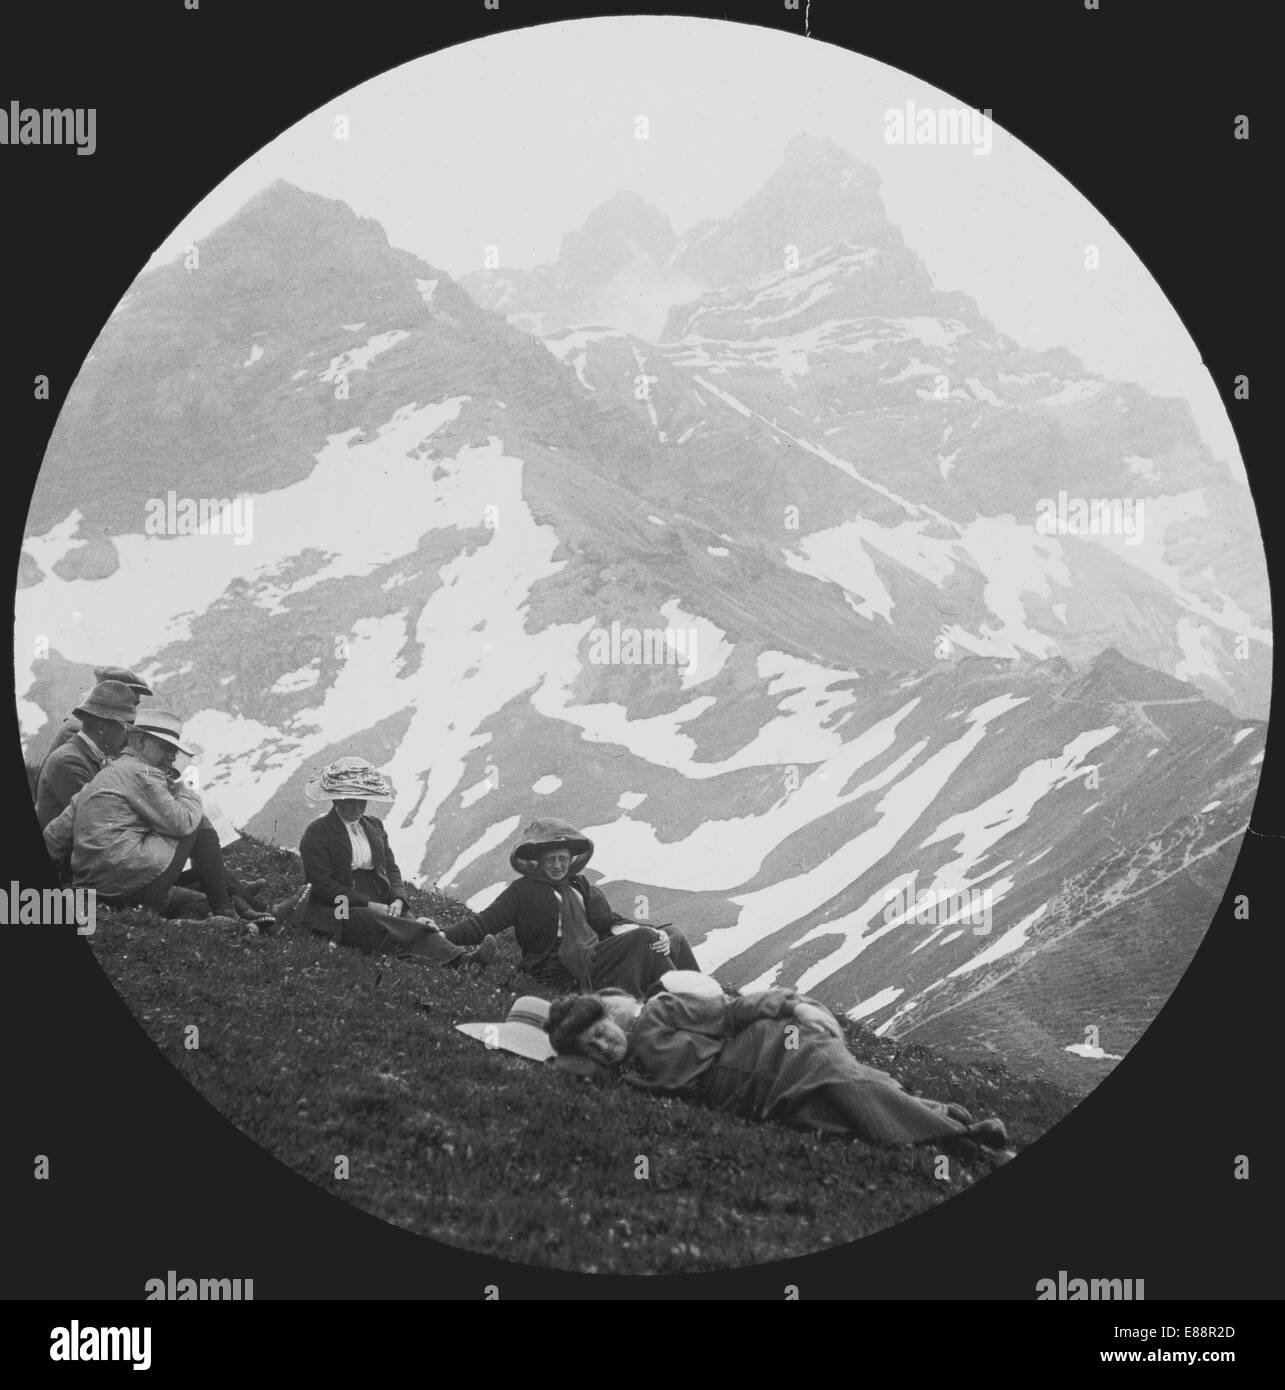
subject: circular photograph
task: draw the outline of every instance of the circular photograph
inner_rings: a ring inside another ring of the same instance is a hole
[[[750,1266],[846,1244],[993,1183],[1130,1055],[1181,979],[1224,896],[1250,816],[1263,758],[1271,669],[1269,585],[1255,509],[1228,416],[1177,311],[1103,212],[983,111],[894,68],[815,41],[718,21],[638,17],[546,25],[464,44],[391,70],[310,113],[231,174],[157,247],[99,333],[62,408],[29,506],[16,607],[17,703],[35,815],[94,955],[140,1025],[194,1088],[271,1155],[338,1199],[426,1238],[530,1266],[620,1275]]]

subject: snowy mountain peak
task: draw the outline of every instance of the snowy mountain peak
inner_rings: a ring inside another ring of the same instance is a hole
[[[668,218],[633,191],[621,191],[592,211],[578,232],[567,233],[562,240],[558,261],[570,274],[587,283],[599,284],[641,261],[660,267],[671,254],[677,239]]]
[[[788,141],[783,161],[757,192],[717,225],[697,237],[690,237],[674,263],[692,278],[713,288],[741,282],[782,267],[791,249],[805,256],[839,242],[883,249],[902,248],[900,232],[889,222],[879,194],[880,175],[829,140],[801,133]]]
[[[815,173],[844,174],[854,175],[873,189],[879,188],[880,176],[872,167],[861,162],[832,140],[800,131],[790,138],[784,149],[784,166],[803,165]]]

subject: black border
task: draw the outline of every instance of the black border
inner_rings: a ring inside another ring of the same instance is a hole
[[[530,1269],[453,1250],[386,1225],[329,1196],[263,1153],[185,1084],[146,1038],[79,939],[45,929],[4,926],[3,1051],[10,1080],[1,1162],[5,1234],[1,1294],[8,1299],[141,1299],[145,1279],[169,1269],[246,1271],[261,1299],[481,1298],[490,1283],[507,1299],[782,1299],[792,1283],[804,1298],[1034,1299],[1035,1280],[1059,1272],[1145,1276],[1149,1298],[1270,1300],[1283,1290],[1269,1229],[1279,1122],[1272,1022],[1281,953],[1271,894],[1276,842],[1250,834],[1218,918],[1168,1006],[1119,1071],[1020,1161],[937,1211],[838,1251],[754,1269],[693,1276],[593,1277]],[[613,13],[591,5],[460,0],[444,8],[374,0],[342,5],[230,0],[135,0],[121,7],[76,1],[24,9],[25,37],[9,28],[0,62],[0,102],[98,108],[98,152],[0,146],[6,278],[3,382],[10,475],[10,564],[15,563],[32,482],[59,407],[100,326],[157,243],[218,181],[282,130],[343,91],[423,53],[504,29]],[[1227,0],[1217,7],[1111,0],[1088,12],[1082,0],[932,0],[874,5],[812,0],[807,17],[814,40],[840,44],[912,73],[993,117],[1066,175],[1131,244],[1171,298],[1214,376],[1240,440],[1270,552],[1274,547],[1263,407],[1271,387],[1260,346],[1267,296],[1276,279],[1257,188],[1274,183],[1265,118],[1250,143],[1231,139],[1236,114],[1255,116],[1252,56],[1266,48],[1265,17],[1252,0]],[[15,713],[7,710],[10,824],[0,879],[52,883],[26,799]],[[765,1],[724,6],[634,4],[629,13],[702,15],[803,33],[806,12]],[[1285,838],[1269,753],[1253,826]],[[57,1181],[32,1182],[31,1155],[56,1154]],[[53,400],[35,402],[31,382],[37,371],[52,377]],[[1253,402],[1231,400],[1235,374],[1253,377]],[[1251,1156],[1251,1181],[1232,1181],[1233,1155]],[[1234,921],[1229,901],[1248,893],[1252,919]]]

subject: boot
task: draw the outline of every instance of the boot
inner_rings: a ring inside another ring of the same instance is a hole
[[[458,969],[466,967],[483,969],[494,961],[498,949],[494,936],[488,934],[477,946],[467,950],[446,964],[446,968]]]
[[[298,926],[303,920],[310,902],[312,887],[311,883],[306,883],[298,891],[277,903],[271,909],[271,916],[274,922],[274,929],[268,934],[279,935]]]

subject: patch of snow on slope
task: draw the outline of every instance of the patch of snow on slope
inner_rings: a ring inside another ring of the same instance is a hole
[[[685,690],[709,680],[718,674],[733,653],[733,645],[725,640],[726,634],[710,620],[687,613],[680,607],[678,598],[673,598],[660,607],[660,615],[665,618],[670,629],[685,629],[686,642],[679,646],[678,654],[686,658],[680,687]]]
[[[410,335],[405,330],[391,330],[371,337],[361,346],[332,358],[329,367],[317,376],[322,382],[333,382],[355,370],[366,370],[373,359]]]
[[[261,344],[255,343],[251,347],[249,357],[242,364],[243,368],[251,366],[261,358],[265,354]]]
[[[485,446],[468,446],[454,459],[437,460],[446,477],[435,485],[438,515],[431,505],[420,510],[416,535],[437,523],[452,526],[471,525],[489,503],[502,507],[506,525],[490,532],[485,543],[441,567],[441,584],[424,605],[410,635],[406,612],[358,623],[349,656],[321,705],[300,715],[292,726],[300,728],[279,755],[286,766],[238,770],[242,793],[254,808],[261,806],[303,759],[332,745],[350,730],[410,712],[409,724],[386,770],[400,794],[387,830],[402,866],[414,873],[431,841],[436,811],[463,780],[469,755],[491,737],[478,730],[494,711],[529,690],[542,671],[554,682],[569,683],[579,672],[578,650],[589,624],[554,626],[533,634],[524,630],[530,586],[563,567],[551,558],[560,541],[551,527],[536,524],[522,495],[522,461],[505,455],[494,438]],[[401,512],[414,510],[394,485],[386,497],[368,500],[384,525]],[[404,677],[405,649],[417,642],[423,652],[423,667]],[[366,486],[384,471],[364,470]]]
[[[706,891],[726,890],[746,883],[758,873],[766,857],[787,838],[839,807],[868,794],[872,787],[862,785],[843,795],[840,790],[861,767],[885,754],[895,743],[897,726],[918,703],[917,698],[853,738],[821,768],[804,777],[800,786],[763,813],[706,822],[684,840],[661,841],[654,826],[643,820],[620,818],[608,825],[584,828],[596,845],[595,864],[609,877],[625,876],[660,887]],[[711,968],[702,946],[701,961]],[[728,956],[720,956],[712,964],[720,964]],[[790,918],[775,923],[783,926]]]
[[[1058,391],[1041,399],[1040,404],[1060,406],[1075,404],[1095,397],[1100,394],[1107,384],[1104,380],[1081,380],[1067,383]]]
[[[42,535],[25,538],[21,546],[36,563],[41,572],[46,574],[69,552],[87,543],[76,536],[83,514],[76,508],[61,522],[57,523]]]
[[[1028,941],[1027,930],[1048,910],[1048,904],[1044,903],[1002,934],[988,946],[948,974],[947,978],[954,978],[972,971],[1014,952]]]
[[[1190,681],[1202,675],[1222,684],[1227,684],[1219,670],[1215,653],[1206,641],[1207,628],[1184,616],[1179,619],[1176,625],[1176,635],[1183,654],[1182,658],[1175,666],[1173,674],[1180,680]]]
[[[900,328],[902,332],[895,341],[917,340],[926,346],[937,347],[948,347],[957,340],[964,331],[962,326],[948,327],[938,318],[925,316],[913,316],[904,318],[890,318],[887,322]]]
[[[789,567],[823,581],[834,582],[861,601],[852,605],[867,620],[877,615],[892,622],[893,601],[868,550],[874,549],[939,587],[966,561],[982,573],[984,581],[982,601],[999,626],[974,634],[956,624],[946,634],[973,654],[1017,658],[1023,650],[1044,658],[1057,652],[1057,643],[1028,625],[1024,594],[1052,597],[1051,584],[1069,587],[1070,577],[1058,540],[1017,525],[1013,517],[977,517],[954,536],[939,537],[923,534],[931,522],[922,520],[889,527],[860,516],[800,539],[802,556],[783,551]]]
[[[437,278],[427,279],[415,278],[415,286],[425,304],[431,304],[439,282]]]
[[[904,993],[904,989],[897,987],[887,987],[847,1011],[846,1018],[855,1021],[875,1013],[888,1006]]]
[[[320,676],[319,658],[293,671],[285,673],[270,687],[270,693],[288,693],[309,688],[317,684]]]
[[[492,884],[472,895],[466,902],[466,906],[472,911],[476,912],[480,911],[490,904],[507,885],[504,881]]]
[[[473,845],[461,853],[442,877],[437,881],[444,890],[454,884],[459,873],[473,861],[501,844],[518,829],[522,818],[516,815],[502,821],[492,824]],[[505,885],[496,885],[484,891],[485,897],[480,894],[469,900],[471,904],[481,898],[484,906],[495,894],[495,889]]]
[[[328,578],[365,574],[414,548],[419,537],[436,524],[448,524],[453,510],[460,528],[476,526],[486,504],[483,494],[463,505],[459,494],[432,481],[420,462],[407,456],[415,446],[458,416],[465,396],[421,407],[368,441],[349,446],[356,431],[329,438],[309,476],[290,486],[254,496],[255,528],[247,545],[200,535],[165,538],[135,534],[111,537],[121,564],[103,579],[65,581],[51,574],[16,594],[15,647],[27,663],[17,670],[19,702],[34,679],[30,658],[36,634],[47,634],[52,647],[69,660],[91,664],[101,659],[100,633],[115,631],[113,655],[117,662],[134,667],[168,642],[188,639],[193,616],[206,612],[234,580],[261,581],[298,555],[298,517],[309,517],[309,544],[328,557],[321,570],[292,586],[291,593]],[[38,562],[51,563],[77,543],[69,538],[80,518],[77,512],[43,537],[25,543]],[[32,733],[45,719],[42,711],[29,720]],[[129,625],[118,624],[122,611],[131,614]],[[269,601],[269,612],[284,611]]]
[[[281,731],[254,720],[210,708],[196,713],[184,726],[191,739],[210,751],[211,757],[203,760],[204,785],[214,791],[235,822],[244,825],[299,770],[358,727],[398,711],[408,698],[394,678],[404,662],[399,653],[405,642],[405,613],[355,622],[349,640],[348,658],[339,669],[320,706],[297,713]],[[371,712],[370,691],[377,685],[386,685],[390,690],[377,714]],[[396,857],[403,863],[406,846],[396,838],[391,820],[388,827]],[[405,789],[394,781],[400,794]]]
[[[764,936],[816,910],[859,879],[892,850],[941,793],[954,773],[985,737],[987,724],[1023,701],[1003,695],[974,708],[967,717],[968,732],[939,749],[913,770],[902,775],[874,808],[875,822],[810,870],[732,900],[741,908],[735,925],[712,930],[700,948],[705,969],[713,969],[743,952]],[[797,944],[833,934],[842,937],[839,947],[807,971],[798,983],[804,991],[849,963],[873,941],[900,924],[900,920],[864,936],[873,916],[882,914],[888,900],[882,887],[854,912],[811,929]],[[865,793],[859,787],[847,800]]]
[[[977,378],[970,377],[965,379],[965,383],[977,399],[996,407],[1007,408],[1009,404]]]
[[[915,376],[924,375],[934,375],[940,372],[941,368],[925,362],[916,357],[912,357],[909,363],[895,376],[881,379],[881,384],[895,384]]]
[[[748,994],[767,990],[776,986],[782,967],[780,962],[771,967],[765,972],[754,980],[746,984],[742,989],[742,994]]]
[[[1026,824],[1035,806],[1047,793],[1065,786],[1084,775],[1083,758],[1120,732],[1116,725],[1083,732],[1067,743],[1059,756],[1038,760],[1023,768],[1011,784],[970,810],[947,818],[920,844],[920,849],[958,837],[955,859],[939,869],[929,890],[936,893],[958,891],[969,884],[967,876],[1001,839]]]
[[[547,676],[530,700],[537,713],[578,725],[589,743],[618,743],[639,758],[691,778],[704,779],[744,767],[822,762],[843,748],[841,736],[825,726],[835,711],[853,703],[854,693],[829,689],[837,681],[852,681],[850,673],[833,671],[778,652],[764,651],[756,658],[759,678],[773,677],[763,695],[775,698],[780,712],[765,724],[748,744],[719,763],[703,763],[694,761],[695,741],[678,727],[714,704],[714,697],[700,697],[669,713],[631,720],[627,709],[614,703],[571,705],[570,685],[579,664],[570,676]]]
[[[532,791],[540,795],[549,795],[558,790],[562,784],[562,778],[549,774],[542,777],[532,784]]]
[[[484,777],[463,792],[460,797],[459,802],[460,809],[467,809],[493,790],[495,785],[490,775]]]

